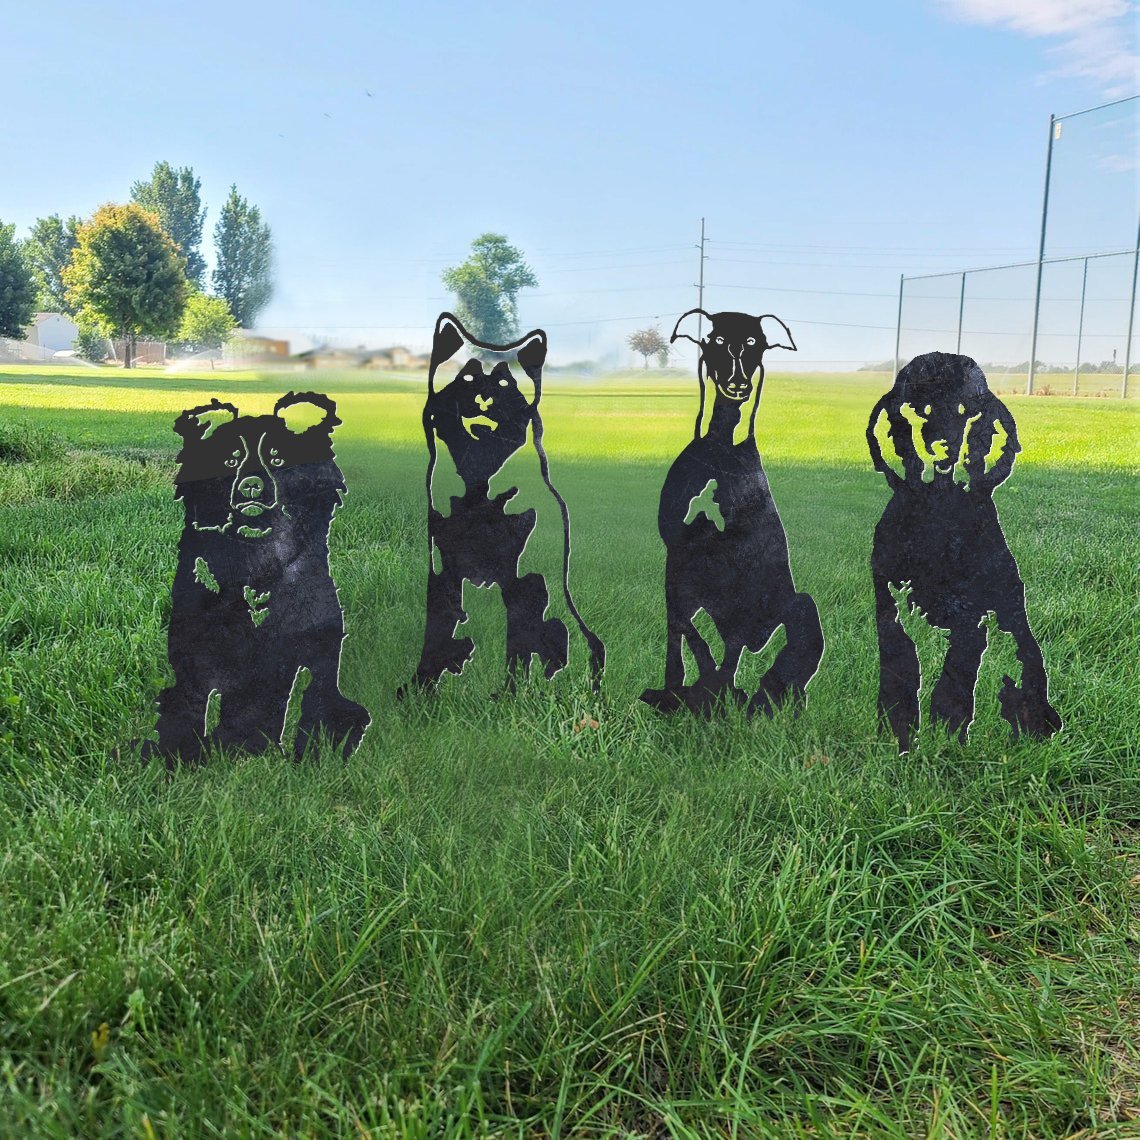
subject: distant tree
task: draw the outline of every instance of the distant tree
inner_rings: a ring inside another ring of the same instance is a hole
[[[192,292],[187,302],[180,326],[174,338],[179,347],[190,352],[200,352],[222,349],[237,324],[224,299],[205,295],[199,292]]]
[[[505,235],[487,232],[477,237],[471,244],[471,254],[462,264],[444,270],[441,276],[444,286],[456,296],[455,314],[477,339],[496,344],[509,342],[519,335],[517,295],[521,289],[538,287],[538,280],[531,268],[526,264],[520,251],[509,243]]]
[[[627,343],[633,351],[643,356],[644,360],[644,367],[648,369],[648,360],[651,355],[660,355],[664,352],[666,360],[669,350],[669,346],[657,327],[649,327],[634,332],[627,339]]]
[[[250,328],[272,296],[272,242],[270,228],[261,221],[260,211],[237,193],[236,186],[232,186],[215,228],[216,265],[212,278],[216,293],[225,300],[240,328]]]
[[[175,169],[166,161],[156,163],[150,179],[135,182],[131,189],[131,200],[158,215],[164,230],[179,247],[186,262],[186,276],[195,285],[202,288],[206,266],[200,252],[206,210],[201,205],[200,182],[190,167]]]
[[[121,337],[125,340],[124,367],[131,368],[135,341],[140,337],[171,337],[180,323],[189,291],[184,271],[184,261],[174,241],[165,233],[157,215],[133,204],[103,206],[78,230],[78,245],[63,275],[69,301],[83,320],[106,334]]]
[[[662,368],[667,367],[672,348],[666,344],[658,351],[657,356],[658,366]]]
[[[101,363],[107,359],[109,346],[108,338],[97,323],[93,322],[90,317],[80,314],[76,319],[78,331],[74,343],[74,350],[79,357],[95,363]]]
[[[71,313],[62,276],[64,268],[68,265],[77,242],[77,232],[82,219],[72,215],[65,221],[57,214],[36,220],[23,247],[26,259],[33,272],[38,290],[37,303],[42,311]]]
[[[14,238],[15,225],[0,224],[0,336],[21,339],[26,338],[26,328],[30,323],[36,311],[37,288],[32,270],[26,261],[22,247]]]

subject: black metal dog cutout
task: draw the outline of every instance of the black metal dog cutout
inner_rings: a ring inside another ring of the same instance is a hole
[[[769,716],[783,701],[802,702],[823,654],[824,642],[817,609],[810,595],[795,591],[785,533],[763,469],[755,437],[755,422],[764,375],[763,354],[771,346],[796,350],[789,330],[778,318],[729,312],[712,315],[696,308],[679,318],[670,342],[684,336],[699,346],[700,401],[693,438],[671,466],[661,492],[658,525],[666,550],[667,642],[664,689],[645,691],[640,698],[665,713],[683,706],[705,714],[726,699]],[[742,650],[761,651],[782,624],[787,641],[751,696],[735,686]],[[703,609],[725,645],[720,664],[693,621]],[[700,315],[710,322],[709,334],[701,340],[682,331],[682,326]],[[698,667],[695,681],[686,685],[682,644],[687,643]],[[766,336],[765,322],[771,322],[773,341]],[[705,378],[711,381],[711,408]]]
[[[332,518],[346,488],[332,450],[331,432],[340,422],[332,399],[306,391],[283,396],[270,415],[242,416],[234,405],[217,401],[184,412],[173,425],[183,441],[174,485],[186,512],[172,594],[168,652],[176,681],[159,695],[158,742],[144,745],[144,758],[161,754],[171,768],[177,761],[200,762],[207,747],[239,748],[255,753],[281,744],[289,702],[302,670],[309,671],[293,746],[299,758],[320,731],[337,742],[346,757],[357,747],[370,720],[367,710],[340,694],[339,669],[344,632],[342,611],[329,568],[328,539]]]
[[[992,613],[1001,629],[1013,635],[1022,671],[1020,686],[1006,675],[999,696],[1001,714],[1018,734],[1044,739],[1061,728],[1061,719],[1048,700],[1048,685],[1042,654],[1028,623],[1023,582],[1001,527],[992,496],[995,488],[1009,476],[1020,447],[1015,422],[1007,407],[990,392],[983,370],[968,356],[936,352],[917,357],[899,372],[893,388],[876,403],[867,426],[867,439],[874,467],[885,476],[893,493],[876,528],[871,559],[880,661],[879,716],[889,725],[902,752],[908,751],[919,722],[920,667],[915,645],[900,624],[893,590],[909,587],[909,608],[920,611],[932,625],[950,631],[943,671],[931,693],[930,716],[964,741],[974,713],[976,683],[987,642],[985,618]],[[889,437],[903,469],[901,476],[884,458],[876,430],[886,416]]]
[[[519,492],[515,486],[490,498],[489,481],[522,446],[531,432],[543,480],[560,508],[563,531],[562,585],[566,603],[588,645],[595,688],[604,664],[604,644],[586,625],[572,599],[569,586],[570,536],[568,506],[551,481],[539,408],[547,340],[545,332],[537,329],[509,345],[493,345],[473,338],[455,315],[444,313],[438,318],[434,333],[423,422],[428,451],[428,582],[425,638],[414,681],[421,686],[432,686],[446,673],[460,674],[475,650],[471,637],[455,638],[456,627],[468,619],[463,607],[464,581],[480,587],[499,585],[506,612],[507,689],[513,688],[520,672],[526,675],[536,654],[549,678],[568,663],[569,631],[561,619],[546,616],[549,598],[546,582],[538,572],[519,576],[519,560],[538,519],[535,509],[510,514],[505,507]],[[451,496],[449,515],[436,508],[432,486],[438,455],[437,439],[443,443],[465,488],[463,496]],[[466,345],[478,350],[463,363],[452,380],[437,390],[436,371]],[[507,358],[514,360],[533,386],[533,398],[529,403]]]

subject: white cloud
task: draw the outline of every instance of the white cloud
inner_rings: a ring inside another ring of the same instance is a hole
[[[1092,79],[1102,85],[1108,95],[1132,94],[1140,84],[1140,57],[1136,49],[1138,5],[1131,0],[941,0],[941,5],[962,22],[1004,27],[1034,37],[1060,40],[1049,47],[1049,55],[1059,62],[1055,74]]]

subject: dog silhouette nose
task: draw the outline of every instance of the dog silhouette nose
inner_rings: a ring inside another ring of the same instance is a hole
[[[248,476],[241,480],[238,487],[239,494],[248,499],[254,499],[260,497],[264,489],[264,484],[261,478],[254,476]]]
[[[481,395],[476,395],[476,402],[480,410],[484,411],[493,405],[493,397],[485,397]]]

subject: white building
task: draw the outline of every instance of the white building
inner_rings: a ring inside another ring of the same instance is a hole
[[[40,357],[47,358],[55,352],[72,350],[79,331],[75,321],[62,313],[36,313],[27,331],[26,344],[41,348]]]

